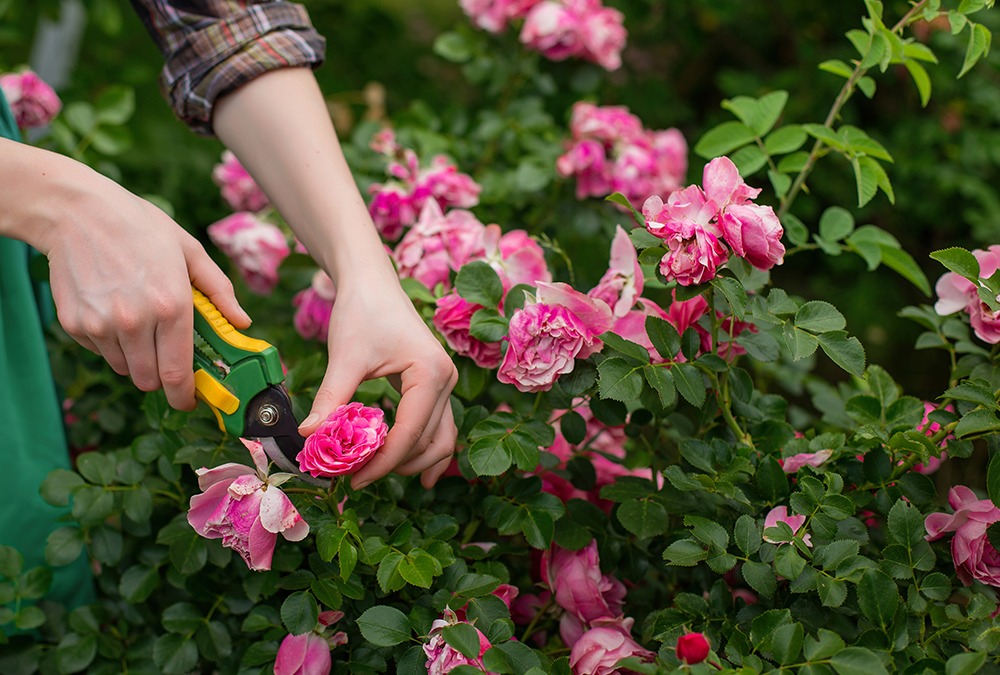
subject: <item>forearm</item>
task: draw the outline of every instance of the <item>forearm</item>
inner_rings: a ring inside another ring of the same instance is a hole
[[[214,127],[220,139],[233,151],[263,189],[310,253],[329,274],[338,287],[348,280],[395,278],[393,270],[342,153],[323,98],[312,72],[305,68],[287,68],[269,72],[222,99],[215,106]]]

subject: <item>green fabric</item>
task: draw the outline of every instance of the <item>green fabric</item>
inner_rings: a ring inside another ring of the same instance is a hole
[[[4,472],[3,505],[0,509],[0,543],[16,548],[25,559],[25,570],[45,564],[44,549],[48,535],[63,524],[55,520],[69,509],[48,505],[39,494],[40,484],[51,470],[71,468],[59,403],[49,364],[35,292],[28,271],[30,248],[22,242],[0,237],[0,411],[4,411],[0,437],[0,465]],[[87,560],[84,555],[71,565],[54,569],[53,585],[46,599],[64,603],[71,608],[95,601],[94,585]],[[20,141],[19,132],[6,102],[0,92],[0,136]]]

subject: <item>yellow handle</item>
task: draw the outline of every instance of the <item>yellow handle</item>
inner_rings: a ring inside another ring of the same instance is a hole
[[[261,352],[271,346],[268,342],[246,336],[235,329],[215,306],[208,297],[196,288],[192,287],[194,304],[195,308],[210,325],[218,336],[225,342],[235,348],[251,352]]]

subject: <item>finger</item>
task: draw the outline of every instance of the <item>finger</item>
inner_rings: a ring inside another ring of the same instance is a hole
[[[167,314],[161,316],[155,332],[156,356],[158,376],[170,405],[177,410],[193,410],[197,405],[193,369],[193,304],[186,301],[186,296],[183,301],[178,300],[178,305],[166,310]]]
[[[127,368],[135,386],[142,391],[150,392],[161,388],[157,364],[157,358],[154,334],[152,330],[137,329],[128,328],[119,338],[122,351],[127,363]]]
[[[329,363],[323,381],[317,391],[310,413],[299,426],[299,433],[306,437],[315,431],[324,420],[339,406],[349,402],[357,388],[367,375],[360,359],[344,350],[331,350]]]
[[[182,244],[190,279],[193,285],[206,295],[235,328],[245,329],[251,325],[251,319],[236,299],[232,282],[207,254],[198,242],[193,239]]]
[[[94,345],[92,351],[94,351],[104,358],[116,373],[123,376],[129,376],[128,364],[120,344],[117,339],[105,339]]]
[[[421,476],[421,484],[428,489],[434,486],[441,477],[450,467],[453,460],[453,451],[437,464],[424,471]]]
[[[431,487],[437,479],[447,468],[454,453],[457,439],[457,431],[449,409],[436,429],[433,439],[424,452],[398,466],[394,471],[401,475],[412,475],[418,473],[423,473],[421,482],[426,487]]]

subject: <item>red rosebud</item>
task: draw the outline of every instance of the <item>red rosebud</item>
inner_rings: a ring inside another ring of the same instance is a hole
[[[710,649],[710,645],[706,637],[701,633],[691,633],[679,637],[677,642],[676,653],[679,659],[688,664],[695,664],[704,661],[708,655]]]

